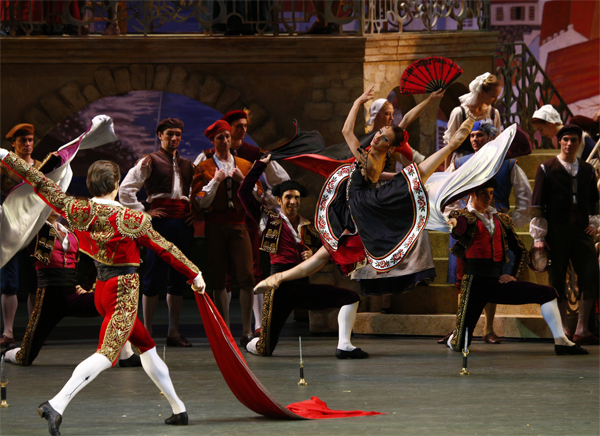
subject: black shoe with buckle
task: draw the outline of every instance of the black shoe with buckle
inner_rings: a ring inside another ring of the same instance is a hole
[[[590,354],[588,350],[579,346],[579,345],[574,344],[576,345],[569,346],[565,345],[555,345],[555,353],[558,355],[585,355]]]
[[[181,412],[183,413],[176,414],[172,414],[172,416],[164,420],[165,424],[170,425],[188,425],[188,416],[187,412]]]
[[[48,430],[51,436],[60,436],[61,434],[59,428],[62,422],[62,415],[55,410],[48,402],[44,402],[37,409],[39,415],[48,421]]]
[[[354,350],[350,351],[346,351],[338,349],[336,351],[336,357],[339,359],[362,359],[370,357],[368,353],[363,351],[359,348],[355,348]]]

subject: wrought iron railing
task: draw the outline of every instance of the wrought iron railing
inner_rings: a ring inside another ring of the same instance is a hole
[[[500,97],[496,106],[501,114],[503,125],[507,126],[516,123],[529,134],[533,145],[537,143],[536,148],[545,148],[552,145],[538,143],[534,136],[536,131],[531,118],[534,112],[542,106],[551,103],[557,109],[564,124],[573,115],[564,101],[542,68],[533,54],[524,43],[501,44],[495,57],[496,75],[504,79],[503,93]]]
[[[87,1],[65,0],[60,2],[36,0],[1,1],[0,18],[3,34],[12,36],[46,34],[64,34],[85,35],[91,32],[102,33],[104,29],[95,29],[97,24],[113,28],[112,34],[125,32],[147,35],[155,33],[186,33],[280,35],[314,34],[365,35],[387,32],[453,30],[490,30],[490,1],[486,0],[352,0],[333,2],[328,0],[312,1],[280,0],[223,0],[201,1],[197,0],[161,1]]]

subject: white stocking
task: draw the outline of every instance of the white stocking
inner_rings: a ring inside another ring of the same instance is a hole
[[[6,352],[4,356],[6,361],[12,363],[16,364],[17,363],[16,356],[18,352],[19,352],[21,348],[19,347],[6,351]]]
[[[169,371],[167,365],[161,360],[156,351],[156,346],[140,355],[141,362],[144,370],[168,400],[173,410],[173,414],[178,414],[186,411],[184,403],[178,398],[169,375]]]
[[[552,332],[554,339],[555,345],[565,345],[570,346],[574,345],[566,336],[563,329],[560,313],[556,299],[541,305],[541,312],[544,319]]]
[[[261,328],[262,322],[262,311],[264,299],[264,294],[255,294],[253,303],[254,323],[254,331]]]
[[[351,342],[351,335],[354,324],[359,303],[355,301],[355,303],[342,306],[340,309],[338,316],[339,339],[337,348],[344,351],[351,351],[355,349]]]
[[[131,357],[134,353],[130,343],[131,342],[127,341],[126,342],[121,350],[119,357],[119,360],[126,360]]]
[[[80,363],[75,369],[72,376],[59,393],[49,401],[50,405],[59,413],[62,415],[67,406],[77,393],[98,376],[103,371],[112,367],[112,362],[106,356],[96,353]]]

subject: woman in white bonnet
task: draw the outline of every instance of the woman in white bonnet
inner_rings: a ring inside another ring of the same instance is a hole
[[[461,105],[453,109],[450,115],[446,131],[443,138],[445,144],[447,144],[452,136],[460,126],[463,121],[470,115],[476,118],[484,120],[488,120],[501,132],[501,123],[499,111],[492,107],[500,95],[502,90],[501,84],[495,76],[487,72],[475,78],[470,84],[469,87],[470,92],[459,97]],[[468,140],[457,151],[453,156],[474,153]],[[446,161],[446,168],[453,159],[452,157]]]
[[[557,147],[557,141],[555,144],[555,138],[557,133],[564,125],[564,124],[559,114],[551,104],[547,104],[535,111],[532,117],[532,123],[535,129],[539,131],[542,137],[550,138],[553,142],[554,147]]]

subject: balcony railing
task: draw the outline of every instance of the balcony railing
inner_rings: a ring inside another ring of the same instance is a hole
[[[275,0],[151,1],[86,1],[67,0],[61,1],[17,0],[1,2],[0,17],[2,34],[10,36],[59,35],[63,34],[84,36],[93,33],[123,34],[192,33],[237,35],[242,34],[253,34],[263,36],[287,36],[308,34],[369,35],[387,32],[453,30],[490,30],[490,0],[349,0],[338,2],[327,0],[313,1]]]
[[[552,145],[547,141],[543,144],[537,142],[534,136],[535,132],[531,117],[535,111],[545,104],[551,104],[556,108],[565,124],[573,115],[564,101],[540,65],[535,57],[524,43],[501,44],[495,57],[496,73],[498,77],[504,77],[504,90],[496,105],[501,114],[503,125],[507,126],[516,123],[523,129],[529,133],[532,143],[538,148],[548,148]]]

